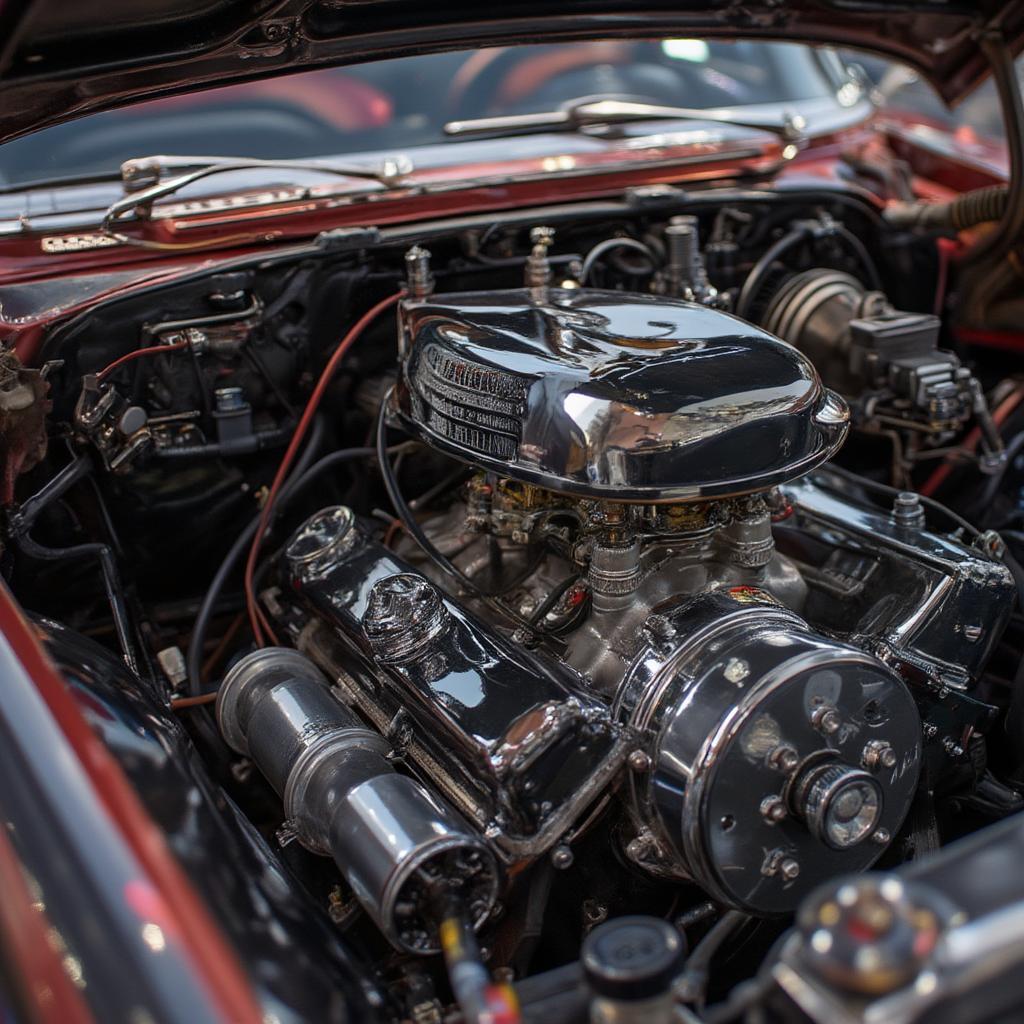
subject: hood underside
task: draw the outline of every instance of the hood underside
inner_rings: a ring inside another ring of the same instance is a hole
[[[171,0],[107,0],[100,6],[56,0],[16,0],[0,4],[0,141],[83,114],[141,99],[327,65],[437,50],[530,41],[622,36],[693,35],[702,37],[779,39],[873,50],[916,67],[949,103],[969,92],[988,71],[979,43],[984,32],[999,32],[1015,54],[1024,42],[1024,0],[911,0],[902,3],[871,0],[562,0],[559,4],[514,0],[491,6],[457,0]]]

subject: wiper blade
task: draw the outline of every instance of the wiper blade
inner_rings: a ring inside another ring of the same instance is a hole
[[[8,195],[70,187],[81,187],[98,184],[105,184],[121,180],[121,174],[116,171],[97,171],[78,174],[63,175],[45,178],[37,178],[0,184],[0,195]]]
[[[412,162],[405,156],[387,158],[377,165],[344,164],[321,161],[287,160],[267,160],[251,158],[230,159],[175,156],[154,156],[126,161],[121,168],[121,178],[128,195],[112,204],[105,212],[100,225],[101,230],[111,234],[112,225],[132,213],[150,208],[154,202],[171,195],[196,181],[222,173],[244,170],[273,169],[308,171],[376,182],[390,188],[413,170]],[[163,174],[171,170],[184,172],[163,180]]]
[[[549,111],[448,122],[444,127],[445,135],[451,137],[478,136],[502,137],[553,132],[575,132],[587,128],[597,128],[650,120],[693,120],[753,129],[775,134],[789,143],[798,144],[805,140],[806,120],[799,114],[787,113],[781,121],[719,114],[700,109],[658,105],[606,98],[584,98],[570,101],[556,109]]]

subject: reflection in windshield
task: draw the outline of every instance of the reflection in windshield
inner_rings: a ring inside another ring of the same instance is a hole
[[[832,53],[795,44],[747,41],[664,40],[611,40],[563,44],[492,48],[403,58],[346,68],[319,70],[142,103],[120,110],[91,115],[0,146],[0,183],[13,184],[62,176],[116,171],[125,159],[155,154],[293,159],[412,148],[442,142],[445,122],[550,110],[573,98],[600,96],[703,109],[790,103],[836,95],[843,84],[841,65]]]
[[[881,104],[898,117],[932,126],[953,133],[959,142],[968,145],[978,142],[1004,149],[1006,141],[1001,105],[993,80],[987,79],[953,108],[948,107],[928,82],[908,66],[880,57],[853,51],[844,54],[844,60],[860,68],[876,91]],[[1018,81],[1024,86],[1024,57],[1018,57],[1016,64]]]

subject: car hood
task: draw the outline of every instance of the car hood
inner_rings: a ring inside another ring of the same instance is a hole
[[[874,50],[915,66],[950,103],[974,87],[988,70],[980,42],[985,33],[1001,33],[1015,54],[1024,42],[1024,0],[885,0],[559,0],[510,0],[494,6],[461,0],[153,0],[107,0],[100,6],[63,0],[0,0],[0,141],[83,114],[141,99],[321,66],[448,48],[614,35],[685,35],[793,40]]]

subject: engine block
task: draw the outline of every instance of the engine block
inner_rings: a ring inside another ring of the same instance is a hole
[[[538,556],[504,600],[528,627],[513,630],[477,587],[467,591],[409,538],[394,553],[371,536],[345,507],[324,508],[295,533],[283,554],[290,620],[299,646],[424,779],[457,808],[509,868],[549,853],[564,865],[577,830],[602,807],[620,821],[614,832],[626,862],[654,877],[693,880],[720,903],[763,915],[787,913],[822,880],[870,866],[899,831],[928,760],[949,752],[949,721],[981,728],[984,708],[969,692],[1012,608],[1013,582],[992,553],[925,529],[922,511],[900,507],[890,516],[863,507],[831,476],[797,479],[832,453],[845,436],[845,408],[795,349],[718,311],[674,301],[535,288],[527,292],[408,299],[401,305],[403,368],[394,411],[406,428],[440,450],[481,467],[461,499],[423,526],[434,544],[456,550],[454,570],[469,582],[493,565],[522,566],[529,551]]]

